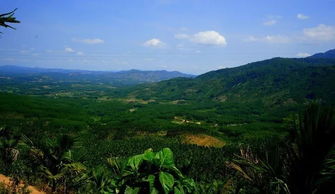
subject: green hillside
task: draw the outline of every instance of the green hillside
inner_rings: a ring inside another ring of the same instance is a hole
[[[331,103],[335,96],[335,59],[316,59],[310,58],[300,59],[278,58],[275,58],[253,63],[238,67],[223,69],[206,73],[195,78],[178,78],[148,85],[143,85],[132,91],[127,95],[145,99],[186,100],[196,100],[201,101],[210,100],[220,102],[250,102],[261,101],[266,104],[271,105],[303,102],[307,99],[315,99],[320,98]]]
[[[123,87],[113,87],[112,83],[98,81],[96,74],[80,76],[73,80],[66,74],[25,74],[0,77],[0,173],[16,180],[22,180],[48,193],[146,193],[154,187],[161,193],[291,193],[304,193],[306,187],[303,181],[313,178],[317,180],[310,183],[311,190],[317,187],[319,193],[331,186],[334,179],[334,122],[333,109],[335,93],[335,60],[330,58],[312,58],[296,59],[275,58],[248,64],[243,66],[212,71],[194,78],[177,78],[154,83]],[[0,185],[0,193],[8,188]],[[154,184],[147,184],[155,178]],[[162,187],[168,182],[170,187]]]

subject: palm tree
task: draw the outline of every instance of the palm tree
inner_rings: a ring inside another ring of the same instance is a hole
[[[298,129],[293,132],[294,141],[289,150],[289,159],[290,171],[288,181],[292,193],[302,193],[306,194],[318,192],[323,181],[321,173],[327,158],[335,156],[330,154],[335,145],[335,130],[334,113],[333,108],[322,105],[320,101],[309,104],[303,114],[300,116]]]
[[[266,148],[262,149],[266,156],[260,157],[263,154],[256,154],[248,148],[241,148],[241,154],[233,161],[228,163],[228,166],[236,170],[255,187],[259,189],[262,193],[285,193],[300,194],[323,193],[334,186],[331,184],[335,182],[335,131],[334,112],[332,108],[323,105],[319,100],[306,106],[305,111],[300,115],[298,124],[292,132],[290,143],[286,143],[277,149],[272,149]],[[274,160],[269,160],[269,154],[274,156]]]
[[[283,165],[278,165],[281,159],[281,155],[279,147],[272,148],[271,153],[270,150],[266,145],[261,146],[263,153],[252,150],[250,146],[241,146],[240,151],[240,155],[236,155],[236,158],[232,161],[226,163],[227,166],[235,170],[253,187],[257,188],[259,193],[274,193],[278,194],[283,193],[290,193],[288,186],[285,182],[285,178],[283,170]],[[236,193],[239,193],[240,187],[236,188]]]
[[[102,166],[100,166],[93,169],[88,173],[87,172],[87,177],[86,181],[87,183],[85,187],[82,189],[84,189],[83,193],[112,193],[114,192],[113,187],[115,187],[115,182],[111,177],[111,173],[109,173],[108,169],[107,169]]]
[[[38,167],[39,171],[42,175],[51,185],[52,192],[55,192],[59,184],[63,182],[63,189],[64,193],[68,193],[67,192],[68,181],[72,182],[79,179],[78,177],[86,170],[85,166],[78,162],[73,161],[72,153],[70,149],[74,146],[74,139],[67,135],[61,135],[55,142],[49,139],[39,145],[35,145],[30,141],[31,147],[31,155],[35,163]]]
[[[6,127],[1,127],[0,130],[0,151],[1,155],[0,156],[5,166],[5,170],[6,168],[8,170],[10,165],[15,161],[18,159],[19,151],[17,148],[17,146],[19,142],[20,136],[14,134],[13,131]]]
[[[21,22],[15,19],[17,18],[13,17],[13,16],[15,12],[18,9],[14,9],[13,11],[7,13],[1,14],[0,15],[0,26],[7,28],[10,28],[15,29],[15,28],[5,23],[19,23]]]

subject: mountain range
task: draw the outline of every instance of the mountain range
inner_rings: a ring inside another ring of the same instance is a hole
[[[318,53],[313,55],[307,58],[335,58],[335,49],[331,49],[333,50],[329,50],[323,53]]]
[[[324,53],[319,53],[306,58],[274,58],[262,61],[247,64],[239,67],[229,68],[213,71],[200,75],[194,78],[177,78],[156,83],[137,86],[136,89],[129,91],[128,96],[145,99],[178,100],[211,100],[221,102],[250,102],[261,101],[269,105],[293,103],[302,102],[307,99],[322,99],[334,104],[335,94],[335,50],[331,50]]]
[[[156,71],[147,71],[133,70],[113,72],[111,71],[98,71],[76,70],[55,69],[37,68],[17,66],[0,66],[0,77],[10,77],[11,79],[22,78],[26,80],[33,80],[61,82],[74,82],[97,83],[107,83],[116,86],[134,85],[137,84],[155,82],[166,80],[178,77],[194,77],[194,75],[186,74],[176,71],[168,71],[164,70]]]
[[[149,100],[186,101],[184,100],[198,101],[205,101],[247,103],[251,103],[255,102],[265,104],[270,106],[275,105],[301,103],[311,99],[321,99],[335,105],[335,50],[330,50],[324,53],[318,53],[309,57],[303,58],[276,58],[255,62],[232,68],[227,68],[209,72],[198,76],[195,76],[174,71],[173,72],[163,71],[144,71],[134,70],[115,72],[51,69],[21,67],[15,66],[4,66],[0,67],[0,85],[3,91],[12,90],[19,85],[24,94],[34,94],[38,91],[49,89],[41,93],[46,94],[53,91],[62,92],[80,90],[75,84],[83,84],[91,90],[98,93],[101,89],[102,83],[105,92],[100,94],[112,97],[123,97]],[[109,85],[113,86],[110,93],[107,90]],[[56,87],[56,91],[51,89]]]

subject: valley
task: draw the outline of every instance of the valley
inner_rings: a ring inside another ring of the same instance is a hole
[[[17,138],[17,143],[0,144],[4,149],[11,148],[20,150],[19,159],[8,163],[2,161],[0,173],[16,176],[35,184],[49,184],[49,189],[63,193],[66,188],[61,186],[63,181],[67,180],[63,173],[56,171],[43,178],[34,175],[41,171],[38,167],[49,164],[36,165],[36,158],[62,154],[56,149],[64,149],[64,153],[71,154],[67,160],[79,165],[74,178],[79,178],[78,182],[67,182],[69,189],[75,191],[79,188],[86,192],[85,187],[75,185],[91,179],[80,173],[94,173],[99,169],[104,169],[99,176],[113,176],[109,162],[116,158],[124,162],[130,157],[151,149],[155,152],[168,148],[172,149],[176,167],[187,177],[191,178],[199,187],[198,193],[205,193],[212,189],[216,192],[223,188],[231,192],[239,188],[238,182],[242,180],[244,189],[258,189],[252,182],[245,181],[232,166],[237,154],[250,147],[261,157],[265,153],[269,154],[273,150],[285,148],[279,146],[289,139],[306,105],[319,100],[329,108],[335,104],[335,56],[319,57],[319,55],[301,59],[276,58],[248,64],[243,66],[212,71],[198,76],[191,76],[186,74],[166,72],[149,72],[154,77],[149,79],[148,72],[135,71],[123,72],[121,77],[110,77],[109,73],[26,68],[5,66],[0,68],[0,126],[3,142]],[[62,148],[62,141],[66,143],[73,142],[69,148]],[[91,191],[98,191],[98,185],[92,186]],[[61,155],[49,160],[63,160]],[[62,176],[59,180],[52,176]],[[105,186],[110,189],[118,186]],[[33,157],[34,153],[42,154]]]

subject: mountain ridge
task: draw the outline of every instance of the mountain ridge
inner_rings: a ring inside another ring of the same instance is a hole
[[[283,104],[289,101],[297,102],[301,102],[307,99],[312,99],[321,98],[325,100],[334,102],[335,96],[335,58],[281,58],[277,57],[270,59],[246,64],[238,67],[221,69],[205,73],[194,78],[178,78],[141,86],[134,90],[129,92],[128,96],[146,99],[151,98],[167,100],[209,100],[221,102],[231,101],[240,102],[261,101],[268,104]]]
[[[157,70],[145,70],[133,69],[116,71],[108,70],[90,70],[76,69],[72,69],[52,68],[34,67],[30,67],[15,65],[3,65],[1,66],[0,67],[0,72],[13,72],[14,70],[18,70],[22,72],[19,72],[19,73],[27,71],[32,72],[37,72],[35,73],[42,72],[83,72],[102,73],[118,73],[137,72],[160,72],[175,73],[179,73],[188,76],[194,76],[196,75],[181,72],[179,71]]]
[[[327,59],[331,58],[335,59],[335,49],[330,49],[332,50],[329,50],[325,52],[321,53],[317,53],[309,57],[306,58],[329,58]]]
[[[133,85],[145,83],[156,82],[173,78],[180,77],[194,77],[194,75],[182,73],[177,71],[155,70],[150,71],[134,70],[136,69],[121,71],[101,71],[79,70],[57,69],[37,68],[17,66],[0,66],[0,76],[8,76],[14,78],[23,77],[33,79],[41,78],[45,77],[49,78],[54,81],[71,82],[78,82],[107,83],[112,84],[117,86],[128,85]]]

